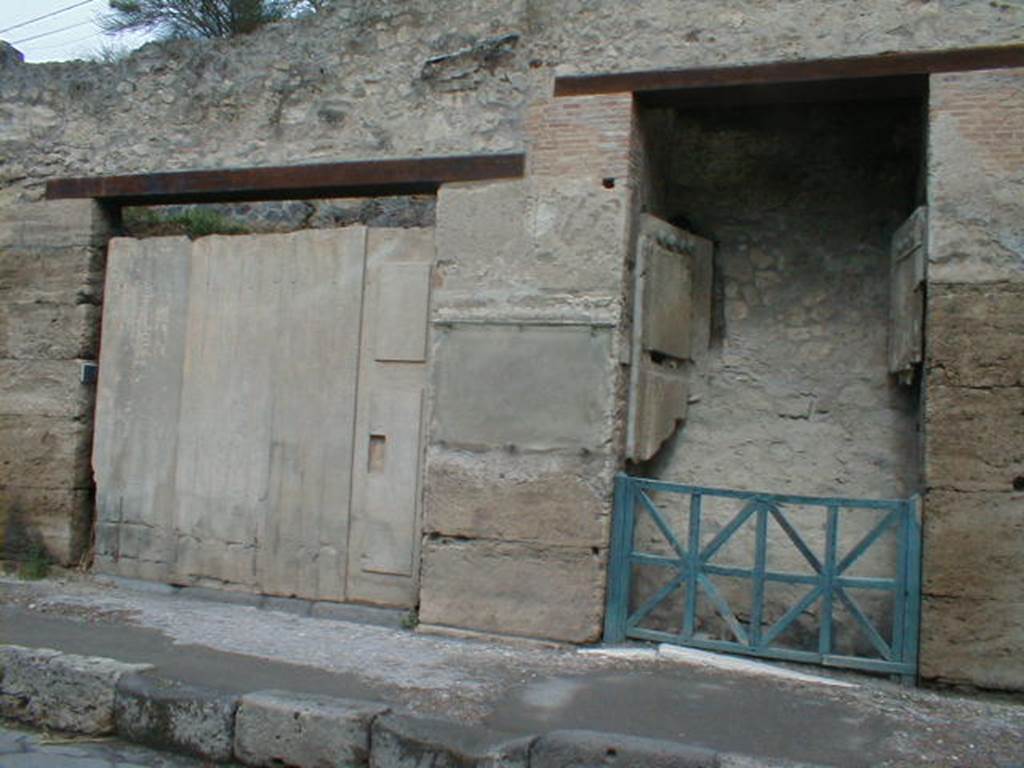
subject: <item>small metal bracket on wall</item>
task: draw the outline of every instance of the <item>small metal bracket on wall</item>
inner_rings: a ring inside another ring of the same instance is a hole
[[[98,363],[91,361],[86,361],[81,363],[80,370],[80,382],[84,385],[92,385],[96,384],[98,377]]]

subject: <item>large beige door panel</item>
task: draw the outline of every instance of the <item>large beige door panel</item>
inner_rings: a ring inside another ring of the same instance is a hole
[[[417,597],[423,421],[433,231],[352,228],[271,235],[114,241],[111,251],[94,458],[98,488],[101,567],[127,575],[325,600],[355,600],[401,606],[414,606]]]

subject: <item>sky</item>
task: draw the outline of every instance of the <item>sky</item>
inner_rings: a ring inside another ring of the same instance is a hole
[[[112,37],[101,32],[95,18],[108,9],[107,0],[0,0],[0,39],[12,44],[25,55],[26,62],[60,61],[96,57],[102,48],[129,49],[141,46],[148,36],[134,33]],[[63,9],[68,10],[13,29],[8,28]]]

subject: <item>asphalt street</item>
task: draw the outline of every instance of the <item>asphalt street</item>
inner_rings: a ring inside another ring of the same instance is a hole
[[[0,725],[0,768],[201,768],[201,763],[191,759],[159,752],[111,739],[94,739],[52,735],[17,728],[5,723]]]

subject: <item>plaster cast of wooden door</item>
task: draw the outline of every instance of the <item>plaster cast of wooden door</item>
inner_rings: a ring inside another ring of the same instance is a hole
[[[924,340],[923,336],[927,253],[927,207],[921,206],[898,228],[892,239],[890,251],[890,310],[888,344],[888,357],[889,371],[897,376],[903,384],[912,384],[923,358]]]
[[[629,407],[628,411],[626,458],[638,462],[649,460],[686,417],[688,402],[705,361],[710,338],[712,264],[713,243],[649,214],[642,214],[639,223],[636,251]]]
[[[97,486],[97,567],[124,575],[329,600],[357,599],[406,606],[415,603],[419,522],[420,426],[432,236],[431,231],[352,228],[274,235],[112,241],[110,250],[100,366],[94,462]]]

